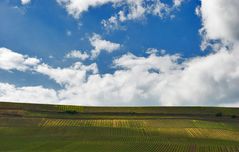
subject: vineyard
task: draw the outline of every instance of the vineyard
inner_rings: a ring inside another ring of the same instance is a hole
[[[87,152],[239,152],[239,120],[229,116],[237,114],[238,109],[217,108],[215,113],[210,112],[210,108],[205,108],[205,112],[200,112],[201,115],[196,115],[197,111],[190,115],[191,109],[182,113],[186,109],[174,108],[176,114],[172,114],[172,108],[167,111],[160,108],[157,114],[157,108],[122,108],[113,110],[113,108],[93,107],[83,107],[60,105],[40,105],[0,103],[0,143],[1,141],[0,151],[9,152],[20,151],[24,152],[31,151],[37,151],[41,152],[50,151],[54,151],[58,152],[63,151],[76,152],[80,151]],[[219,110],[226,113],[222,116],[218,117],[216,114]],[[152,115],[150,115],[150,110],[152,110]],[[212,107],[212,111],[216,110]],[[202,108],[195,108],[202,110]]]

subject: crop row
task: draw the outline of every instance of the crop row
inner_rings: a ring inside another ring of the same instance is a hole
[[[46,127],[50,127],[73,126],[90,127],[88,126],[101,127],[105,127],[122,128],[143,128],[144,126],[144,125],[143,121],[137,120],[79,120],[61,119],[43,119],[40,124],[40,126]]]
[[[197,128],[214,129],[232,130],[236,130],[239,131],[237,128],[239,128],[234,124],[229,124],[221,122],[213,122],[201,120],[196,120],[178,119],[155,119],[153,120],[144,120],[144,124],[151,127],[158,128]]]
[[[90,119],[84,120],[85,119],[80,120],[61,119],[44,119],[40,122],[39,126],[44,127],[98,127],[117,128],[136,129],[140,129],[141,135],[149,136],[151,135],[158,136],[162,136],[163,135],[172,137],[177,136],[193,138],[206,138],[215,139],[228,140],[239,141],[239,132],[235,131],[231,131],[219,129],[196,128],[155,128],[150,126],[147,122],[148,121],[140,120],[120,120],[122,119],[116,120],[118,119],[112,120],[102,120],[98,119],[94,120]]]
[[[223,139],[229,139],[237,141],[239,141],[238,136],[239,138],[239,132],[223,130],[219,129],[211,129],[195,128],[185,128],[186,133],[187,131],[188,136],[192,137],[193,138],[206,138]]]
[[[222,139],[232,139],[238,141],[239,141],[238,136],[239,138],[239,132],[220,129],[194,128],[196,127],[190,128],[160,128],[151,127],[150,123],[144,120],[123,120],[119,119],[111,120],[94,120],[90,119],[84,120],[85,119],[80,120],[62,119],[43,119],[40,124],[40,126],[45,127],[71,127],[69,126],[75,127],[79,126],[80,127],[101,127],[122,128],[140,128],[144,129],[149,130],[149,129],[157,132],[169,135],[178,135],[185,136],[193,138],[212,138],[217,139],[215,138]]]
[[[145,151],[150,152],[237,152],[239,151],[239,147],[237,146],[204,146],[196,145],[180,144],[165,144],[161,143],[157,144],[153,143],[144,143],[142,142],[141,144],[137,144],[137,146],[133,144],[133,145],[127,147],[127,151],[136,152],[141,152]],[[115,152],[119,151],[122,151],[120,145],[118,145],[111,149]],[[126,146],[128,145],[124,145],[122,146]]]

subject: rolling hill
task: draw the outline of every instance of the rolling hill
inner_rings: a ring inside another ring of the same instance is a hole
[[[239,152],[239,108],[203,107],[96,107],[57,105],[25,104],[27,103],[12,103],[0,102],[0,151],[8,152],[19,151],[25,152],[30,151],[38,152],[54,151],[58,152],[63,151],[75,152],[73,151],[92,152],[185,152]]]

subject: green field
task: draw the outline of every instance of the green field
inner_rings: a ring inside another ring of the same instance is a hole
[[[30,151],[35,152],[53,152],[68,152],[124,152],[239,152],[239,109],[235,108],[201,107],[84,107],[74,106],[52,105],[24,104],[10,103],[0,103],[0,151],[7,152],[21,151],[24,152]]]

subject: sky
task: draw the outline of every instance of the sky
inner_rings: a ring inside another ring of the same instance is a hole
[[[222,106],[239,107],[239,0],[233,0],[109,0],[0,0],[0,101],[54,104],[62,104],[96,106]]]

